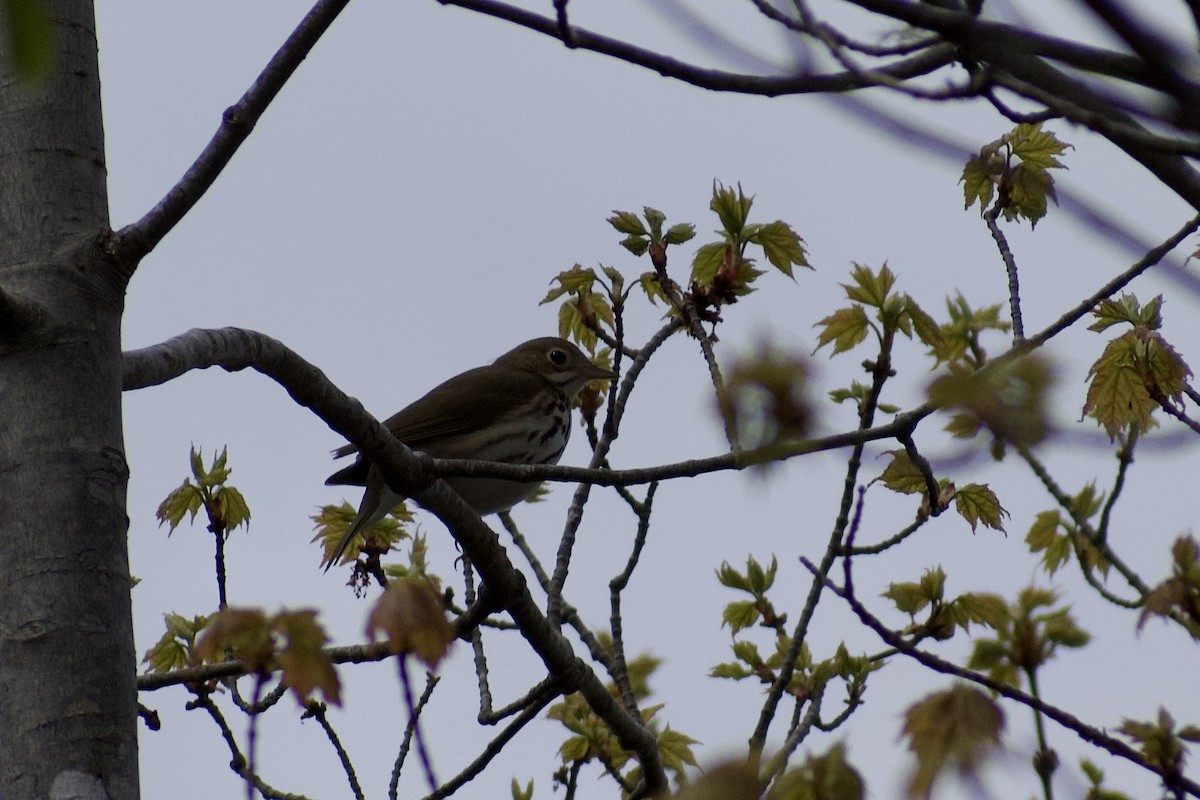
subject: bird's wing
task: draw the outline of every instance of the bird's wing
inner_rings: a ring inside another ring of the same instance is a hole
[[[492,365],[473,369],[447,380],[416,401],[387,419],[383,423],[399,440],[414,449],[422,450],[422,445],[432,440],[468,433],[491,424],[524,398],[537,392],[543,379],[533,373],[521,371],[499,370]],[[367,467],[356,464],[332,475],[328,481],[353,481],[359,486],[365,478]],[[336,459],[357,452],[359,448],[351,442],[333,451]],[[464,384],[471,386],[468,392],[460,391]],[[479,403],[481,397],[490,398],[490,402]]]

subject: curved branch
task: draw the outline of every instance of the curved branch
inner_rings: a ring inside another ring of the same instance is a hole
[[[423,466],[440,477],[492,477],[520,481],[545,481],[583,483],[604,486],[629,486],[724,471],[738,471],[764,463],[896,437],[912,431],[935,408],[926,404],[895,417],[892,422],[875,427],[753,450],[648,467],[618,470],[552,465],[526,465],[463,459],[430,459],[422,456]],[[288,388],[284,380],[327,381],[323,373],[306,363],[307,371],[272,374],[265,365],[288,348],[269,336],[245,329],[226,328],[222,329],[195,329],[157,345],[124,353],[124,389],[128,391],[163,384],[192,370],[218,366],[230,371],[253,368],[275,379]],[[307,407],[317,409],[289,389],[294,399]],[[332,427],[353,442],[354,437],[331,423]]]
[[[513,566],[495,533],[433,471],[430,458],[412,452],[397,440],[355,400],[341,391],[320,371],[278,341],[262,334],[236,329],[216,331],[195,330],[167,342],[126,356],[125,387],[140,385],[135,379],[198,367],[218,366],[231,371],[251,368],[277,381],[300,406],[310,409],[330,427],[360,447],[360,451],[379,469],[388,485],[419,503],[442,521],[479,572],[496,603],[510,614],[525,638],[564,693],[578,691],[626,750],[635,753],[644,773],[643,783],[634,794],[645,797],[666,790],[667,780],[654,735],[640,720],[630,717],[589,666],[576,655],[570,643],[543,615],[527,588],[524,576]]]
[[[249,135],[269,105],[350,0],[318,0],[240,99],[223,113],[221,123],[209,143],[180,179],[156,205],[139,220],[115,233],[111,246],[117,258],[128,265],[136,264],[157,245],[190,210],[211,186]]]
[[[818,75],[774,76],[749,75],[705,68],[578,27],[571,27],[569,46],[610,56],[629,63],[650,69],[665,77],[674,78],[703,89],[768,96],[810,93],[843,92],[864,88],[873,84],[848,71]],[[444,5],[455,6],[510,22],[560,40],[562,33],[557,21],[496,0],[437,0]],[[957,61],[957,49],[951,45],[935,45],[922,53],[876,68],[872,71],[893,80],[903,80],[927,74]]]

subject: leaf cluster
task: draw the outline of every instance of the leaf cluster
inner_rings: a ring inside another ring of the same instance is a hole
[[[1154,423],[1151,413],[1166,400],[1181,401],[1192,373],[1180,354],[1160,335],[1162,295],[1143,306],[1131,295],[1124,295],[1118,300],[1105,300],[1092,312],[1097,319],[1088,329],[1099,332],[1117,324],[1129,324],[1131,329],[1108,342],[1102,354],[1091,367],[1088,374],[1089,383],[1083,413],[1095,417],[1111,438],[1122,432],[1148,430]]]
[[[851,275],[852,283],[841,285],[852,304],[836,310],[815,324],[820,328],[816,350],[832,343],[831,356],[851,350],[866,339],[868,333],[874,331],[881,345],[892,340],[897,332],[911,339],[915,336],[926,345],[932,348],[941,347],[941,328],[917,303],[909,294],[892,291],[897,278],[885,262],[878,271],[855,262]]]
[[[399,542],[412,536],[408,527],[414,522],[413,512],[402,501],[388,515],[372,526],[365,529],[348,543],[343,554],[343,562],[354,561],[362,554],[384,555],[392,551]],[[342,540],[347,530],[357,516],[357,510],[344,500],[340,505],[328,504],[321,507],[316,515],[309,516],[314,523],[314,535],[310,541],[321,543],[323,551],[322,563],[327,563]]]
[[[980,153],[967,161],[960,180],[964,187],[965,209],[978,202],[985,213],[995,197],[996,208],[1006,220],[1028,219],[1033,227],[1047,213],[1048,200],[1055,200],[1054,180],[1050,170],[1066,168],[1057,158],[1072,146],[1061,141],[1051,132],[1042,129],[1042,122],[1018,123],[1013,130],[981,148]]]
[[[794,278],[793,266],[810,267],[802,240],[789,224],[781,220],[764,223],[749,223],[749,216],[754,197],[745,195],[739,184],[735,189],[715,182],[709,208],[718,216],[720,227],[716,232],[720,238],[700,246],[693,260],[690,281],[690,292],[698,307],[717,306],[731,303],[754,290],[753,282],[764,273],[755,266],[756,262],[747,256],[747,248],[752,245],[759,247],[770,264],[785,275]]]
[[[193,663],[193,651],[198,634],[207,625],[209,617],[205,615],[196,616],[189,619],[172,611],[163,615],[166,629],[162,636],[145,654],[142,661],[148,665],[149,673],[164,673],[183,668]]]
[[[1150,616],[1166,617],[1174,614],[1183,623],[1193,638],[1200,639],[1200,545],[1191,535],[1177,538],[1172,547],[1172,576],[1154,587],[1144,598],[1144,606],[1138,621],[1139,630]]]
[[[748,595],[751,599],[729,602],[723,611],[721,624],[729,626],[733,638],[732,649],[736,660],[719,664],[710,669],[710,676],[735,680],[753,678],[766,685],[774,683],[794,643],[786,628],[786,616],[777,613],[767,594],[774,584],[778,563],[774,557],[766,569],[751,556],[743,573],[725,561],[716,574],[722,585]],[[798,698],[809,697],[835,677],[846,682],[848,702],[856,705],[865,691],[867,676],[883,665],[864,656],[851,656],[842,643],[831,658],[815,662],[806,641],[802,643],[792,663],[793,671],[787,690]],[[762,656],[757,643],[737,636],[755,625],[774,631],[774,650],[767,656]]]
[[[946,504],[953,500],[958,514],[969,523],[971,530],[975,532],[979,524],[1004,532],[1003,519],[1009,515],[1000,503],[994,491],[986,484],[973,483],[958,487],[944,478],[938,481],[939,493],[939,505]],[[913,461],[907,450],[898,449],[886,452],[891,458],[877,480],[893,491],[902,494],[924,494],[927,490],[927,481],[923,472]]]
[[[1084,569],[1089,572],[1097,570],[1106,577],[1111,566],[1103,551],[1077,522],[1086,522],[1100,513],[1104,500],[1104,493],[1097,491],[1094,482],[1088,482],[1070,501],[1069,513],[1065,514],[1057,509],[1049,509],[1038,513],[1025,539],[1032,553],[1042,552],[1041,562],[1048,575],[1052,576],[1074,554]]]
[[[1200,743],[1200,725],[1187,725],[1177,729],[1172,715],[1164,708],[1159,708],[1158,718],[1154,722],[1125,719],[1117,730],[1133,742],[1147,760],[1167,776],[1181,776],[1188,757],[1188,749],[1184,742]],[[1167,789],[1171,788],[1169,777],[1164,780]]]
[[[591,708],[579,693],[572,693],[550,707],[546,717],[559,721],[571,734],[558,749],[564,767],[559,773],[562,783],[570,767],[596,760],[612,773],[618,774],[629,765],[633,755],[623,748],[611,730]],[[666,725],[661,727],[656,717],[664,704],[640,706],[641,722],[654,734],[664,768],[673,774],[678,783],[686,782],[686,766],[698,766],[692,747],[698,741]],[[640,701],[651,696],[649,680],[662,661],[644,653],[626,662],[628,678],[635,698]],[[625,786],[635,786],[641,778],[641,766],[634,766],[621,776]],[[613,653],[613,640],[609,634],[598,636],[601,646]],[[620,694],[614,683],[608,683],[608,690],[620,701]]]
[[[245,499],[240,491],[227,483],[231,470],[228,464],[227,447],[214,456],[211,466],[206,469],[200,450],[193,447],[190,452],[192,478],[186,479],[163,500],[155,513],[161,527],[163,523],[169,524],[168,535],[174,531],[186,514],[193,523],[200,509],[204,508],[209,521],[209,530],[217,534],[226,535],[234,529],[243,525],[248,526],[251,514]]]
[[[973,650],[968,662],[968,668],[984,671],[993,679],[1015,686],[1019,685],[1021,675],[1030,676],[1052,659],[1060,647],[1077,648],[1085,646],[1090,640],[1090,635],[1079,626],[1071,615],[1069,607],[1055,607],[1058,597],[1054,590],[1029,586],[1020,591],[1015,602],[1005,607],[1004,613],[992,627],[996,633],[995,638],[979,638],[975,640]]]
[[[981,592],[967,592],[949,600],[945,599],[946,576],[941,566],[925,570],[918,582],[892,582],[881,595],[892,601],[897,610],[908,615],[914,621],[908,631],[915,636],[928,635],[938,639],[949,639],[957,627],[968,632],[972,623],[995,629],[1004,624],[1006,612],[1004,600],[996,594]],[[919,623],[915,622],[917,615],[925,612],[925,619]]]
[[[340,706],[340,684],[331,659],[324,648],[330,639],[316,620],[316,611],[312,609],[286,610],[269,616],[260,609],[240,608],[226,608],[209,618],[191,653],[191,663],[211,663],[232,658],[241,661],[249,672],[263,677],[278,669],[282,685],[287,686],[301,705],[305,705],[313,691],[320,690],[327,701]]]

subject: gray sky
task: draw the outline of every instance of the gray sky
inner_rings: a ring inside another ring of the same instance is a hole
[[[756,197],[752,220],[786,219],[805,238],[816,272],[762,277],[759,291],[726,310],[718,353],[726,362],[764,335],[805,354],[816,345],[815,322],[841,304],[851,262],[890,266],[925,309],[942,317],[944,296],[960,289],[976,306],[1003,301],[1006,276],[977,210],[963,211],[958,174],[967,155],[1011,126],[982,106],[915,107],[915,119],[964,146],[957,164],[872,129],[820,98],[747,98],[709,93],[434,2],[352,4],[287,86],[215,186],[141,267],[128,295],[124,346],[143,347],[194,327],[243,326],[278,337],[383,418],[452,374],[489,361],[522,340],[555,332],[555,306],[538,306],[552,276],[574,264],[612,264],[631,278],[650,268],[624,251],[604,219],[614,210],[654,206],[708,240],[717,220],[707,208],[712,181],[737,182]],[[162,612],[207,613],[216,607],[210,536],[198,525],[167,536],[152,517],[159,501],[188,474],[188,447],[229,448],[234,474],[255,515],[249,532],[235,532],[228,549],[231,602],[267,608],[314,606],[338,643],[359,642],[369,603],[352,597],[341,569],[322,576],[308,518],[320,504],[356,498],[323,486],[339,438],[258,374],[211,371],[127,396],[126,435],[132,474],[129,503],[139,653],[159,638]],[[739,596],[719,586],[713,573],[720,563],[780,557],[777,603],[795,616],[809,587],[796,556],[819,557],[834,519],[844,453],[802,458],[766,476],[722,474],[662,486],[650,543],[625,601],[627,648],[666,659],[652,683],[670,726],[700,740],[703,765],[742,751],[758,714],[760,688],[705,677],[712,664],[732,659],[720,609]],[[171,186],[306,10],[303,2],[167,4],[142,1],[98,8],[113,226],[133,222]],[[1056,584],[1097,640],[1083,652],[1064,654],[1042,677],[1048,699],[1110,729],[1127,716],[1146,718],[1166,703],[1185,721],[1200,719],[1193,646],[1157,622],[1133,637],[1134,617],[1097,605],[1071,565]],[[1053,502],[1025,470],[977,459],[948,473],[957,483],[988,482],[1011,514],[1007,537],[946,514],[902,552],[857,564],[862,598],[940,562],[950,575],[949,592],[990,589],[1011,597],[1031,580],[1047,585],[1022,541],[1034,516]],[[683,337],[671,342],[643,377],[612,455],[615,466],[641,466],[721,453],[724,446],[699,350]],[[1066,214],[1053,211],[1036,229],[1006,227],[1021,269],[1027,329],[1038,330],[1135,259]],[[188,799],[241,792],[215,728],[174,689],[142,697],[165,718],[162,732],[142,735],[143,794]],[[1194,526],[1196,499],[1177,490],[1196,453],[1188,448],[1143,451],[1115,517],[1115,545],[1151,583],[1165,575],[1169,541]],[[1073,145],[1059,189],[1088,200],[1156,243],[1190,216],[1184,204],[1102,142],[1059,122],[1051,127]],[[844,737],[875,798],[899,797],[905,769],[898,715],[922,690],[949,684],[897,663],[872,677],[865,708],[837,734],[810,742],[820,752]],[[405,719],[392,665],[341,669],[347,707],[333,716],[369,796],[382,797]],[[259,762],[265,779],[284,790],[325,797],[348,794],[334,755],[313,723],[299,723],[290,698],[262,721]],[[594,492],[577,547],[567,598],[597,630],[608,624],[608,581],[623,566],[634,532],[633,516],[604,492]],[[425,720],[440,778],[450,778],[495,732],[478,728],[469,649],[460,645],[441,671],[443,682]],[[675,35],[678,19],[636,2],[573,6],[577,22],[688,58],[712,57],[713,49]],[[507,797],[509,778],[534,779],[545,798],[562,728],[543,721],[530,727],[462,798]],[[1076,424],[1087,369],[1105,340],[1080,328],[1047,349],[1059,368],[1057,420],[1102,444],[1094,423]],[[996,796],[1033,795],[1031,714],[1007,705],[1011,760],[987,782]],[[1116,462],[1103,447],[1045,452],[1065,488],[1109,484]],[[811,644],[823,658],[844,638],[853,652],[881,649],[831,596],[823,599]],[[495,642],[490,652],[498,702],[513,698],[541,676],[521,646]],[[517,520],[543,558],[553,555],[569,491],[560,487],[548,503],[518,509]],[[910,520],[916,501],[870,490],[861,539],[885,539]],[[928,377],[919,348],[908,343],[887,401],[911,406]],[[777,60],[787,52],[749,9],[726,20],[749,50]],[[1176,294],[1166,305],[1166,336],[1184,351],[1197,339],[1194,297]],[[817,355],[814,397],[857,378],[865,350],[831,359]],[[1051,743],[1065,757],[1061,792],[1080,797],[1076,755],[1102,756],[1051,724]],[[438,573],[454,582],[453,548],[437,521],[422,514]],[[634,302],[626,319],[634,344],[657,326],[662,311]],[[1111,761],[1105,765],[1116,787],[1145,796],[1153,784]],[[820,427],[828,433],[853,426],[849,407],[821,406]],[[586,771],[579,797],[612,797],[611,784]],[[1131,287],[1144,300],[1176,286],[1151,274]],[[930,421],[917,439],[932,455],[952,453]],[[408,765],[402,796],[424,794],[419,769]],[[575,436],[563,463],[585,463],[584,436]],[[685,280],[692,248],[675,252],[672,273]],[[716,55],[718,66],[749,69],[748,58]],[[943,652],[962,658],[967,643],[956,640]],[[875,450],[867,459],[867,475],[883,468]]]

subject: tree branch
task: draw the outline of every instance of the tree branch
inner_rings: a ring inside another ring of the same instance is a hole
[[[622,61],[650,69],[665,77],[673,78],[704,89],[769,96],[850,91],[868,86],[861,77],[848,71],[818,75],[764,76],[734,73],[697,66],[612,38],[574,26],[570,28],[570,46],[610,56]],[[510,22],[560,40],[562,31],[556,20],[495,0],[437,0],[444,5],[455,6]],[[877,67],[872,71],[891,79],[902,80],[928,74],[956,61],[957,53],[953,46],[937,45],[917,55]]]
[[[339,390],[323,373],[276,340],[248,331],[226,329],[219,331],[195,331],[130,356],[131,364],[147,363],[162,370],[218,365],[230,371],[252,368],[278,382],[299,405],[312,411],[334,430],[354,443],[381,473],[390,488],[413,499],[440,519],[478,570],[497,603],[507,611],[564,693],[579,691],[591,708],[607,724],[623,748],[636,754],[645,778],[634,794],[641,797],[666,790],[667,780],[655,738],[640,719],[631,718],[595,674],[575,653],[569,641],[544,616],[528,591],[523,575],[513,566],[494,532],[433,472],[431,458],[411,452],[365,411],[360,403]]]
[[[139,220],[117,232],[110,245],[116,257],[126,264],[136,264],[158,244],[190,210],[211,186],[249,135],[267,108],[350,0],[318,0],[240,99],[223,113],[221,122],[215,134],[196,160],[161,200]]]

